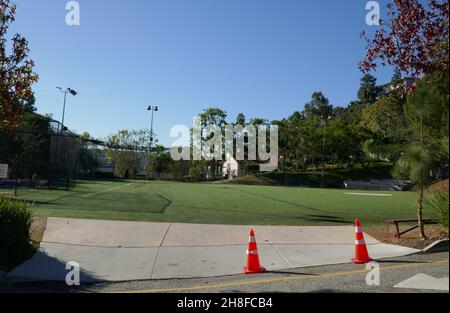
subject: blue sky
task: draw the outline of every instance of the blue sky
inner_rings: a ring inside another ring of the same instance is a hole
[[[65,24],[66,0],[15,0],[18,6],[16,21],[10,30],[23,34],[30,42],[31,56],[35,61],[40,80],[35,89],[38,112],[52,115],[60,121],[62,112],[62,96],[54,86],[71,87],[80,93],[77,97],[69,98],[66,114],[66,124],[71,129],[80,132],[87,131],[100,139],[120,129],[149,128],[150,117],[146,109],[148,105],[160,105],[160,110],[155,117],[155,129],[162,144],[169,145],[174,140],[169,137],[170,128],[176,124],[192,125],[192,118],[206,107],[216,106],[226,110],[231,121],[240,111],[249,117],[260,117],[272,120],[284,118],[296,110],[301,110],[314,91],[323,91],[334,106],[345,106],[355,98],[361,76],[357,64],[364,55],[364,41],[358,36],[363,29],[372,32],[377,28],[365,24],[366,1],[358,0],[333,1],[329,0],[130,0],[80,0],[81,26],[69,26]],[[373,74],[382,82],[388,81],[392,74],[392,69],[383,69]],[[384,18],[384,1],[380,1]]]

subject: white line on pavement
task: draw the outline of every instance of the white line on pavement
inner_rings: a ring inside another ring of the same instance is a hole
[[[421,273],[420,273],[394,286],[394,288],[422,289],[429,290],[434,290],[449,291],[449,277],[441,278],[437,278]]]
[[[293,266],[289,261],[287,258],[278,248],[270,239],[265,236],[263,236],[266,242],[272,246],[272,247],[276,252],[288,265],[288,266],[292,268]]]

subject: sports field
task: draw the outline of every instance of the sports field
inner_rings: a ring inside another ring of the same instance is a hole
[[[56,190],[34,190],[20,189],[18,198],[33,201],[37,215],[65,217],[122,220],[168,222],[252,225],[340,225],[353,223],[355,218],[359,218],[367,225],[383,224],[385,219],[396,218],[414,217],[416,194],[411,192],[381,192],[327,189],[316,189],[285,187],[253,186],[221,184],[194,184],[170,182],[152,182],[117,180],[97,180],[95,181],[78,181],[76,187],[70,191]]]

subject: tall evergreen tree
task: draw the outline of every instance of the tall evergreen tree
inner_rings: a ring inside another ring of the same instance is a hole
[[[361,78],[361,82],[359,90],[357,96],[358,94],[358,100],[363,106],[370,105],[376,102],[380,96],[381,94],[381,87],[377,86],[377,79],[373,76],[369,74],[363,74],[365,75]]]

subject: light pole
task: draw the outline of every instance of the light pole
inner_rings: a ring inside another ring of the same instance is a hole
[[[61,123],[61,130],[59,134],[61,136],[63,136],[64,129],[65,115],[65,111],[67,99],[67,94],[69,93],[73,96],[74,96],[78,95],[76,91],[70,88],[68,88],[64,90],[60,87],[55,87],[60,90],[61,93],[64,93],[64,98],[63,111]],[[65,145],[62,142],[61,145],[63,150],[61,150],[65,158],[63,162],[64,167],[66,167],[66,190],[69,190],[69,185],[70,177],[69,170],[67,167],[67,154]],[[56,150],[58,145],[60,144],[56,144],[55,147],[55,152]],[[49,180],[49,186],[50,184],[50,178]]]
[[[327,120],[331,120],[332,117],[327,115],[328,116],[322,116],[322,118],[324,122],[323,136],[322,151],[322,163],[321,182],[321,188],[324,188],[324,177],[325,159],[325,151],[326,133]]]
[[[151,134],[150,143],[150,150],[152,149],[152,145],[154,140],[153,131],[154,117],[154,113],[159,111],[159,107],[157,106],[150,106],[146,109],[149,111],[151,111],[151,131],[150,136]]]
[[[150,111],[151,113],[151,123],[150,138],[149,157],[148,161],[148,165],[150,165],[151,152],[153,144],[154,138],[153,130],[154,118],[154,113],[159,111],[159,107],[157,106],[148,106],[147,111]],[[147,180],[149,177],[149,168],[147,171]]]
[[[67,95],[69,92],[72,96],[76,96],[77,94],[78,93],[74,90],[70,88],[68,88],[65,90],[64,90],[60,87],[55,87],[60,90],[61,93],[64,93],[64,98],[63,111],[61,125],[62,123],[61,130],[61,134],[64,130],[65,114],[66,103],[67,99]]]

